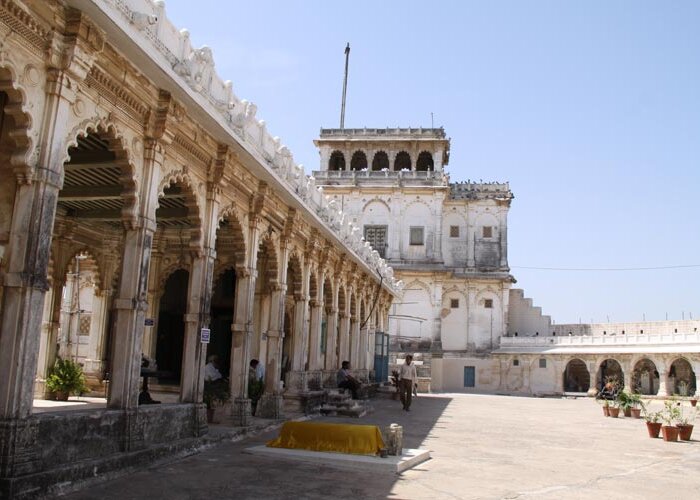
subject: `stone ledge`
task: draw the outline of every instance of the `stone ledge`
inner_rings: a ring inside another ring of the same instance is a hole
[[[285,460],[301,461],[320,465],[337,467],[343,469],[350,468],[375,473],[399,474],[431,458],[428,450],[404,448],[402,456],[390,456],[383,458],[372,456],[290,449],[278,448],[272,448],[262,445],[245,449],[244,453],[260,456],[265,456]]]

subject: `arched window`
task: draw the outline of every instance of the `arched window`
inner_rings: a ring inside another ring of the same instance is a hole
[[[416,164],[416,171],[434,171],[434,165],[433,158],[431,152],[424,151],[419,154]]]
[[[351,161],[351,165],[350,170],[360,170],[367,169],[367,160],[366,156],[364,152],[357,150],[353,155]]]
[[[334,171],[345,170],[345,159],[343,153],[339,151],[334,151],[331,155],[328,166],[328,170]]]
[[[399,171],[405,169],[411,170],[411,160],[410,156],[407,152],[403,151],[398,153],[395,160],[394,169],[395,171]]]
[[[379,171],[385,169],[389,169],[389,160],[387,154],[383,151],[378,151],[374,156],[372,164],[372,171]]]

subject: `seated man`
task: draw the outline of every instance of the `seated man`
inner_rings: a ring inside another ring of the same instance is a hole
[[[219,364],[217,355],[212,355],[208,357],[208,362],[205,366],[204,375],[205,381],[212,382],[223,379],[223,377],[219,370]]]
[[[343,361],[340,369],[337,373],[337,386],[340,388],[349,389],[352,394],[352,399],[358,399],[357,391],[361,385],[359,381],[350,375],[349,371],[350,365],[349,361]]]

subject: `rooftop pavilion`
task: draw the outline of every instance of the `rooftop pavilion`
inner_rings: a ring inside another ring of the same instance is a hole
[[[321,161],[320,171],[410,171],[419,172],[442,171],[449,161],[450,140],[446,135],[443,128],[377,128],[337,129],[321,129],[320,136],[314,143],[319,149]]]

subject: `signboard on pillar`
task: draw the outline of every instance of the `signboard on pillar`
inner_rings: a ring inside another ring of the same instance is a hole
[[[206,344],[210,343],[210,333],[211,333],[209,328],[202,328],[200,333],[201,339],[201,343]]]

